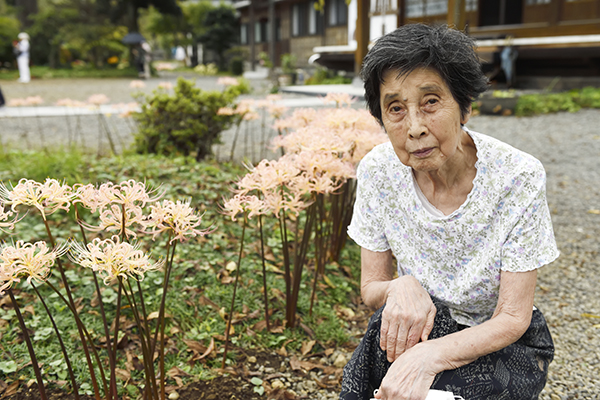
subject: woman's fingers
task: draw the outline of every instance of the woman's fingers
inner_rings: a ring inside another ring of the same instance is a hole
[[[431,305],[430,310],[427,317],[427,321],[421,335],[421,340],[424,341],[428,340],[428,337],[432,330],[434,325],[435,318],[437,311],[436,307],[432,302]]]
[[[382,321],[380,331],[380,348],[386,352],[387,358],[390,362],[394,361],[407,350],[414,346],[422,340],[426,340],[432,329],[436,309],[429,295],[413,277],[404,277],[396,280],[393,290],[388,297],[382,316]]]

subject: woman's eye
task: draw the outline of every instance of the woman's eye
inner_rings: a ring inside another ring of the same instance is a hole
[[[430,98],[432,99],[427,100],[427,104],[430,105],[436,104],[438,101],[438,100],[434,98]]]
[[[393,106],[389,109],[393,112],[399,112],[401,111],[401,107],[397,106]]]

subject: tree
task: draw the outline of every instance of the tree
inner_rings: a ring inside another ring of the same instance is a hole
[[[204,19],[203,24],[206,30],[204,34],[200,36],[200,41],[206,49],[213,51],[217,54],[219,62],[219,69],[226,70],[225,52],[233,46],[237,42],[238,32],[238,22],[233,9],[224,5],[207,12]]]
[[[19,21],[15,17],[9,16],[0,16],[0,62],[5,61],[10,61],[14,60],[13,52],[12,41],[15,40],[19,32]]]

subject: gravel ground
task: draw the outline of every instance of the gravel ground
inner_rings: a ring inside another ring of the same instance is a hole
[[[480,116],[472,117],[468,125],[472,129],[498,138],[537,157],[545,166],[548,178],[547,193],[556,237],[561,254],[555,262],[539,270],[536,305],[545,315],[555,342],[556,350],[555,361],[551,364],[548,382],[541,396],[543,400],[600,399],[600,299],[597,292],[600,269],[598,258],[600,226],[600,110],[583,110],[573,114],[563,113],[525,118]],[[95,147],[103,138],[97,116],[82,118],[79,123],[84,133],[83,137],[74,135],[77,118],[0,118],[0,134],[5,142],[11,138],[14,143],[26,146],[25,135],[29,140],[29,145],[33,146],[41,141],[38,123],[42,123],[46,143],[64,143],[77,140]],[[336,399],[338,393],[314,387],[305,377],[299,380],[290,377],[290,386],[298,393],[311,393],[308,398],[323,399]],[[112,116],[108,120],[118,143],[128,143],[131,139],[132,125],[125,120]],[[248,142],[260,146],[260,125],[257,121],[247,134],[242,132],[238,143]],[[130,90],[125,82],[102,91],[114,90],[113,101],[129,101]],[[233,130],[224,134],[226,144],[215,150],[221,159],[228,158]],[[27,86],[2,83],[2,89],[8,98]],[[56,95],[56,99],[66,97],[83,100],[94,91],[82,88],[79,99],[72,94]],[[339,356],[348,358],[351,354],[337,350],[328,362],[340,361]],[[240,144],[236,153],[238,157],[249,150]],[[19,93],[19,97],[41,94],[37,92]]]
[[[498,138],[537,157],[545,166],[547,173],[547,197],[552,216],[556,238],[561,255],[555,262],[539,270],[536,305],[545,315],[555,342],[556,352],[554,361],[550,366],[549,380],[540,398],[555,400],[600,398],[600,302],[598,295],[598,281],[600,274],[600,265],[598,257],[600,230],[600,132],[598,128],[600,121],[600,110],[583,110],[574,114],[564,113],[527,118],[503,117],[473,117],[468,125],[472,129]]]

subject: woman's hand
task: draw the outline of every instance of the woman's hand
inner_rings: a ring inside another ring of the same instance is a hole
[[[381,349],[386,352],[388,361],[393,362],[407,350],[411,348],[421,341],[426,341],[433,327],[436,312],[436,308],[427,292],[413,276],[403,276],[390,282],[386,304],[382,316],[380,343]]]
[[[385,400],[402,400],[406,399],[415,400],[424,400],[426,397],[435,377],[439,372],[435,366],[436,365],[435,356],[436,352],[428,345],[433,342],[419,344],[405,351],[391,366],[383,380],[375,398]]]

